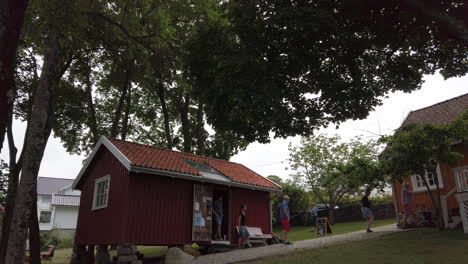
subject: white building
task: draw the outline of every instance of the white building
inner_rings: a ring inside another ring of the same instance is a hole
[[[71,184],[73,183],[73,179],[67,179],[44,177],[39,177],[37,189],[38,193],[37,206],[38,210],[39,226],[41,233],[44,232],[54,231],[58,236],[62,236],[73,234],[76,228],[80,198],[80,191],[72,190]]]

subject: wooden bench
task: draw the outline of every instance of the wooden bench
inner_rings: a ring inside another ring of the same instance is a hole
[[[266,245],[267,245],[266,240],[272,238],[272,235],[270,234],[264,234],[261,229],[262,228],[256,227],[247,227],[247,230],[249,234],[249,242],[252,243],[260,243]],[[239,235],[239,227],[237,226],[236,228]]]
[[[49,246],[48,251],[44,253],[41,253],[41,261],[51,261],[54,255],[55,247],[53,246]]]

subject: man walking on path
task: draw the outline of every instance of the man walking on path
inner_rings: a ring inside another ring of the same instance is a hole
[[[370,208],[371,206],[371,204],[368,198],[368,197],[370,194],[370,190],[366,190],[366,192],[364,196],[362,197],[361,201],[362,205],[361,210],[363,217],[366,219],[367,223],[367,228],[366,232],[368,233],[373,232],[370,228],[371,224],[373,223],[374,217]]]
[[[287,245],[291,245],[292,243],[288,241],[288,234],[290,231],[290,213],[288,205],[289,198],[286,194],[285,196],[284,194],[282,203],[280,205],[280,220],[282,227],[282,235],[283,243]]]
[[[318,214],[318,209],[317,205],[313,204],[312,203],[312,207],[310,211],[311,212],[311,216],[312,226],[315,227],[316,225],[317,218]],[[314,227],[313,230],[311,231],[314,231]]]

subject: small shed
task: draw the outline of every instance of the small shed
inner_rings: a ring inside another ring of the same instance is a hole
[[[271,210],[270,193],[281,191],[281,187],[242,165],[237,163],[154,147],[136,143],[101,137],[73,184],[73,188],[81,190],[81,196],[75,243],[80,246],[129,244],[140,245],[181,245],[194,243],[205,244],[213,244],[214,226],[214,216],[212,210],[213,200],[222,195],[224,219],[221,232],[226,235],[225,243],[237,244],[237,236],[235,228],[242,203],[247,205],[247,225],[261,228],[265,234],[271,233],[272,214]]]

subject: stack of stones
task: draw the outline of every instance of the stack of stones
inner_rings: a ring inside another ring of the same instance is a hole
[[[137,249],[135,245],[129,244],[122,244],[117,247],[117,260],[119,264],[143,264],[142,260],[138,260],[137,255]]]

